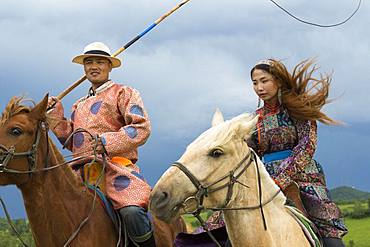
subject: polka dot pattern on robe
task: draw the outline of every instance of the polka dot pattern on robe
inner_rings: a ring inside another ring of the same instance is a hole
[[[81,147],[84,142],[84,137],[83,133],[79,132],[77,133],[73,136],[73,142],[74,146],[78,148]]]
[[[100,139],[103,145],[106,145],[107,143],[105,138],[104,137],[100,137]]]
[[[114,186],[116,191],[120,191],[124,190],[130,185],[131,181],[129,177],[125,176],[117,176],[114,181]]]
[[[124,129],[127,135],[132,139],[133,139],[138,135],[137,130],[135,127],[129,126],[127,127],[124,128]]]
[[[90,112],[95,115],[98,113],[102,104],[102,101],[97,101],[99,102],[95,102],[94,105],[93,103],[90,109]]]
[[[142,108],[138,105],[132,105],[130,109],[130,113],[143,117],[144,117],[144,113]]]
[[[107,160],[105,178],[105,186],[107,195],[111,200],[115,210],[130,205],[134,205],[146,208],[148,204],[151,189],[149,185],[141,176],[139,167],[134,163],[128,167],[123,167],[114,163],[110,159],[114,156],[123,157],[135,161],[137,160],[137,144],[143,140],[151,131],[147,126],[151,123],[146,118],[146,113],[139,95],[133,88],[113,83],[102,91],[91,97],[83,98],[74,104],[71,116],[73,130],[81,128],[99,136],[107,149],[109,156]],[[73,137],[71,145],[72,152],[76,154],[84,153],[90,154],[92,149],[90,140],[90,136],[86,133],[76,133]],[[60,136],[68,137],[70,133],[65,132],[70,126],[60,124],[58,130],[67,134],[60,133]],[[139,123],[145,126],[139,129],[134,124]],[[121,113],[125,113],[129,123],[125,123],[126,120]]]

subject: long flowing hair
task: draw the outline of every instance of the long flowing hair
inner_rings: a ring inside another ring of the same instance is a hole
[[[302,61],[294,67],[292,73],[289,73],[285,65],[281,62],[270,58],[267,63],[258,64],[252,69],[251,73],[253,73],[254,69],[261,69],[271,74],[281,86],[281,102],[287,109],[291,117],[295,119],[302,120],[320,121],[321,122],[328,125],[339,124],[340,122],[334,120],[321,111],[322,107],[332,101],[328,99],[331,75],[327,74],[323,75],[321,73],[319,79],[312,75],[319,69],[312,59]]]

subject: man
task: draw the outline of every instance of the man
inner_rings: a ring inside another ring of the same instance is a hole
[[[54,107],[49,113],[50,127],[60,142],[73,152],[75,156],[84,156],[92,153],[96,141],[92,139],[90,135],[84,132],[72,133],[80,127],[98,138],[98,144],[96,149],[99,154],[107,153],[107,165],[105,171],[105,183],[101,185],[105,190],[107,195],[111,200],[115,209],[119,211],[122,221],[127,227],[127,232],[131,240],[130,245],[148,247],[155,246],[151,223],[146,212],[150,191],[150,187],[139,173],[140,171],[136,163],[138,156],[137,148],[145,143],[150,134],[151,128],[149,120],[138,91],[130,87],[117,84],[109,79],[109,74],[113,68],[118,68],[122,64],[119,59],[111,56],[109,48],[101,42],[95,42],[86,46],[83,54],[77,56],[73,59],[73,63],[82,64],[87,78],[92,83],[87,96],[80,99],[73,105],[71,119],[67,120],[64,116],[63,106],[55,97],[51,98],[50,102],[54,101]],[[102,168],[95,164],[95,166],[90,167],[88,173],[93,174],[90,170],[98,171]],[[86,169],[81,169],[82,176],[90,181],[90,176],[86,176]],[[73,135],[69,142],[65,143],[71,134]]]

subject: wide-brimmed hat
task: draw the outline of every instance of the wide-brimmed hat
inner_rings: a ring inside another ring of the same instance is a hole
[[[110,60],[111,64],[112,64],[112,68],[116,68],[120,66],[122,64],[121,63],[120,59],[111,56],[110,48],[103,43],[101,42],[94,42],[89,44],[84,48],[83,53],[83,54],[77,56],[73,58],[72,62],[80,64],[84,64],[84,59],[88,57],[93,57],[91,56],[103,57],[109,60]]]

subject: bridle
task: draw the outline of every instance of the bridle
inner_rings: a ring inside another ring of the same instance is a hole
[[[46,138],[48,141],[48,133],[47,135],[48,127],[45,121],[39,121],[36,135],[35,140],[30,149],[30,150],[23,152],[16,152],[14,146],[8,148],[2,144],[0,144],[0,173],[4,173],[27,174],[33,174],[36,170],[37,153],[37,149],[39,145],[41,137],[41,132],[46,132]],[[13,169],[8,167],[9,162],[14,158],[18,158],[21,157],[26,157],[28,161],[29,166],[28,171],[20,170]]]
[[[23,174],[27,174],[32,175],[33,173],[49,171],[65,165],[69,163],[84,158],[82,157],[77,157],[69,161],[67,161],[51,166],[48,165],[49,151],[49,138],[48,131],[49,129],[47,123],[44,121],[39,121],[36,135],[35,140],[30,149],[30,150],[23,152],[16,152],[14,146],[8,148],[2,144],[0,144],[0,173]],[[45,134],[47,150],[45,157],[45,167],[37,169],[37,153],[41,138],[41,133],[44,132]],[[71,235],[63,246],[68,246],[76,237],[83,226],[87,223],[91,216],[95,208],[97,197],[97,193],[94,189],[94,196],[91,208],[87,217],[83,220],[75,231]],[[8,167],[10,161],[15,158],[20,158],[22,157],[26,157],[29,165],[28,170],[21,170],[13,169]],[[13,231],[21,242],[24,247],[29,247],[22,239],[20,234],[17,230],[9,214],[5,204],[0,196],[0,203],[3,208],[8,222]],[[71,139],[73,135],[79,132],[85,132],[89,134],[95,141],[94,152],[94,158],[93,163],[96,159],[97,155],[96,149],[98,144],[98,136],[92,134],[86,130],[79,128],[72,132],[68,138],[67,137],[66,143]],[[102,155],[103,159],[104,169],[105,169],[106,158],[104,154]],[[119,236],[117,246],[119,246],[121,239],[121,235],[119,232]],[[102,174],[98,177],[98,182],[101,178]]]
[[[16,152],[14,145],[9,148],[0,143],[0,173],[24,174],[28,174],[30,175],[36,171],[37,149],[40,143],[41,136],[41,132],[46,132],[46,138],[48,141],[48,127],[45,121],[39,121],[36,135],[35,140],[30,149],[30,150],[23,152]],[[28,161],[28,171],[9,168],[8,167],[10,161],[15,158],[21,158],[26,157]],[[17,237],[25,247],[29,247],[22,239],[20,234],[17,230],[9,214],[5,204],[2,198],[0,196],[0,203],[3,208],[8,222],[11,228]],[[47,145],[47,154],[45,158],[47,159],[49,155],[48,156],[49,150],[49,145]],[[47,165],[47,161],[45,164]]]
[[[77,157],[67,161],[51,166],[50,167],[48,163],[49,153],[49,138],[48,131],[49,129],[47,123],[41,120],[38,125],[35,141],[30,150],[23,152],[15,152],[15,146],[8,148],[0,143],[0,173],[25,174],[31,174],[36,173],[43,172],[55,169],[73,162],[79,160],[83,159],[83,157]],[[47,152],[45,156],[45,167],[37,169],[36,160],[37,162],[37,149],[39,145],[41,137],[41,132],[45,132],[45,137],[47,144],[46,143]],[[26,157],[29,165],[28,170],[20,170],[8,168],[8,163],[14,158],[19,158],[22,157]],[[72,132],[65,142],[66,143],[71,140],[72,136],[80,132],[84,132],[90,135],[90,137],[94,140],[95,144],[93,151],[94,151],[94,158],[97,154],[96,151],[98,140],[98,136],[94,135],[87,131],[83,129],[79,128]],[[62,147],[65,148],[65,145]]]
[[[187,198],[181,203],[176,206],[173,210],[184,209],[185,213],[191,214],[196,217],[201,224],[204,230],[206,231],[217,246],[221,246],[207,227],[204,221],[200,216],[200,213],[204,210],[220,211],[221,210],[249,210],[260,209],[265,230],[267,230],[267,226],[264,214],[263,207],[264,206],[272,201],[281,192],[280,188],[268,201],[262,202],[261,178],[257,161],[257,155],[253,149],[249,148],[250,152],[237,164],[235,168],[228,172],[228,174],[207,185],[203,185],[189,169],[185,165],[180,162],[174,162],[172,166],[179,168],[189,179],[198,190],[191,196]],[[250,188],[237,179],[250,167],[253,162],[257,169],[259,193],[259,201],[258,205],[235,208],[231,208],[227,207],[232,197],[234,185],[237,183],[245,187]],[[210,194],[223,189],[227,187],[227,192],[225,200],[222,207],[205,207],[203,204],[205,196],[206,197]],[[188,210],[188,204],[193,201],[195,201],[196,207],[194,210]],[[225,180],[229,180],[224,184],[214,188],[211,187]],[[237,173],[240,168],[241,170]]]

